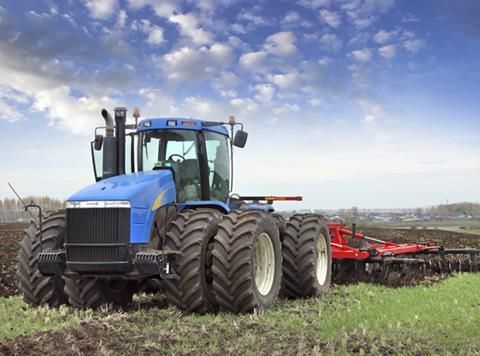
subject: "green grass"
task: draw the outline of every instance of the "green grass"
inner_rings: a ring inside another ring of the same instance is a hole
[[[82,319],[100,328],[111,323],[116,340],[125,340],[120,352],[130,353],[162,351],[188,353],[245,353],[249,354],[282,352],[310,354],[315,351],[348,353],[362,351],[376,353],[394,352],[407,353],[480,353],[480,274],[463,274],[431,286],[407,287],[395,289],[380,286],[360,285],[337,287],[320,300],[316,299],[292,301],[281,301],[277,307],[261,315],[235,315],[224,313],[205,315],[184,315],[172,307],[157,308],[146,296],[139,299],[132,310],[118,313],[106,310],[98,312],[84,311],[80,312],[67,307],[55,310],[45,308],[37,309],[27,306],[17,297],[0,300],[0,340],[20,334],[31,335],[41,329],[60,329],[66,326],[78,328],[85,324]],[[109,345],[107,339],[102,341],[102,347],[108,349]],[[117,351],[118,345],[110,344]],[[137,341],[128,342],[129,338]]]
[[[63,306],[59,308],[50,308],[46,306],[38,307],[33,307],[23,302],[22,298],[17,296],[8,298],[0,297],[0,340],[4,338],[16,336],[22,334],[31,334],[39,330],[54,330],[69,325],[76,325],[83,320],[92,320],[106,314],[105,312],[88,310],[77,310],[69,307]]]

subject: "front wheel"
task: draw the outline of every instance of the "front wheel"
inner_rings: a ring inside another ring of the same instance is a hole
[[[224,216],[219,226],[214,245],[213,256],[213,291],[220,308],[227,311],[245,313],[265,310],[273,307],[278,299],[279,291],[281,286],[282,264],[281,246],[278,229],[271,217],[261,211],[236,211]]]
[[[41,273],[38,267],[38,256],[40,252],[40,230],[38,225],[33,220],[28,229],[25,230],[23,239],[20,245],[20,250],[17,258],[19,265],[17,272],[17,277],[19,282],[18,286],[20,291],[23,295],[24,301],[33,305],[42,305],[46,304],[52,307],[57,307],[68,302],[63,290],[64,283],[62,277],[58,275],[50,276],[46,276]],[[57,250],[63,248],[65,236],[65,211],[51,212],[46,217],[42,226],[42,245],[43,251]]]

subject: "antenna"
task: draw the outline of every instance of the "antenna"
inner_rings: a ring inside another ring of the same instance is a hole
[[[39,222],[37,219],[29,209],[27,209],[27,206],[19,195],[15,190],[12,185],[8,182],[7,183],[10,188],[14,193],[23,206],[25,210],[26,211],[28,212],[34,221],[38,224]]]

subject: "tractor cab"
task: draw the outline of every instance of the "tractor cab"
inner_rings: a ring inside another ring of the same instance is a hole
[[[216,200],[227,203],[230,189],[230,166],[229,139],[227,131],[224,127],[204,129],[200,121],[178,119],[174,120],[156,119],[142,122],[139,128],[139,132],[137,153],[139,171],[171,170],[173,175],[176,186],[178,202]]]
[[[137,125],[126,125],[123,120],[126,116],[126,110],[118,107],[115,111],[115,138],[111,127],[113,122],[106,109],[102,112],[107,124],[105,128],[101,127],[96,129],[95,139],[92,143],[92,154],[94,171],[97,182],[116,176],[124,174],[159,171],[163,170],[171,172],[175,183],[177,203],[209,201],[216,201],[227,205],[232,187],[232,152],[233,146],[244,148],[248,134],[243,129],[243,125],[235,122],[234,118],[230,117],[228,123],[179,118],[155,118],[142,120]],[[242,128],[234,134],[234,128],[237,124]],[[105,130],[105,135],[98,135],[99,130]],[[230,131],[224,126],[230,126]]]

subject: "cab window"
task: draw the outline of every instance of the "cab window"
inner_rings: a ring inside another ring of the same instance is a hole
[[[223,202],[227,202],[229,194],[230,182],[230,161],[227,137],[221,134],[209,131],[204,131],[206,149],[209,172],[210,195],[212,200],[218,200]]]
[[[143,133],[141,140],[141,158],[140,163],[142,171],[162,169],[172,169],[174,173],[178,201],[180,202],[201,200],[200,168],[199,170],[197,151],[197,140],[195,131],[179,130],[151,130]]]

